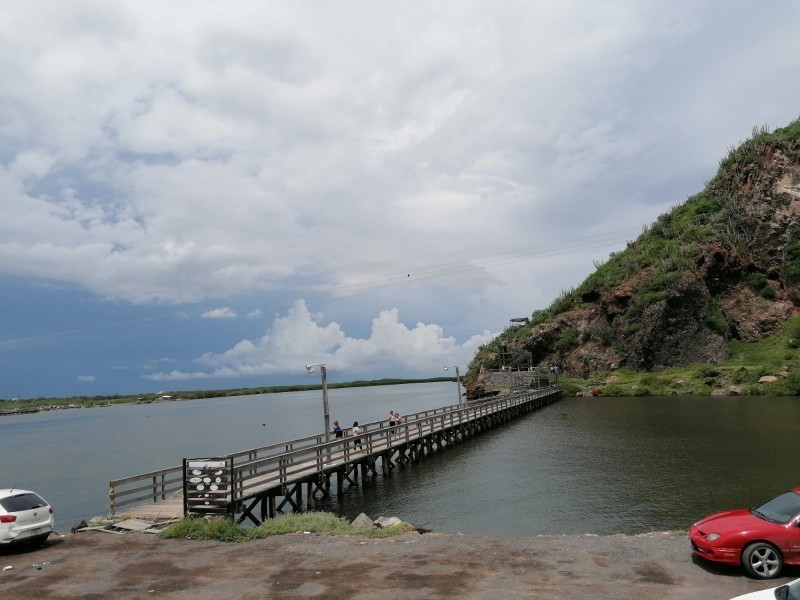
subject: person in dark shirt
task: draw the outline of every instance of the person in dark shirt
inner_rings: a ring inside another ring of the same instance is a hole
[[[338,422],[339,421],[334,421],[333,426],[333,432],[336,439],[341,439],[343,436],[343,431]]]

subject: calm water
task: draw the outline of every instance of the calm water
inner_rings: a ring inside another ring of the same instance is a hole
[[[665,398],[569,398],[412,465],[395,469],[388,479],[348,489],[342,501],[318,506],[352,518],[362,511],[371,516],[395,516],[429,529],[511,537],[542,533],[628,533],[684,528],[701,516],[717,510],[752,505],[780,491],[800,485],[797,448],[800,437],[800,398],[697,398],[673,396]],[[321,392],[315,391],[146,405],[86,409],[0,418],[0,442],[5,459],[0,470],[0,487],[15,485],[38,490],[56,506],[59,529],[66,530],[81,519],[106,513],[109,480],[181,463],[181,458],[226,453],[318,433],[322,428]],[[458,395],[452,382],[330,391],[331,418],[350,425],[354,419],[365,422],[383,418],[390,408],[407,413],[454,404]]]

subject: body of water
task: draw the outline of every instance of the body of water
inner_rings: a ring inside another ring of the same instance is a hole
[[[348,489],[341,501],[335,497],[317,507],[351,518],[362,512],[372,516],[397,516],[420,527],[441,531],[513,537],[543,533],[635,533],[647,531],[683,529],[712,511],[752,505],[800,483],[796,449],[800,426],[800,399],[761,397],[709,398],[673,396],[664,398],[568,398],[412,464],[394,469],[391,475]],[[75,410],[0,418],[0,438],[6,459],[0,469],[0,487],[15,486],[39,491],[55,506],[60,530],[65,530],[84,518],[106,513],[108,480],[179,464],[183,458],[223,454],[319,433],[322,429],[321,391],[314,391]],[[458,394],[453,382],[329,390],[331,419],[344,425],[383,419],[391,408],[403,414],[454,404]]]

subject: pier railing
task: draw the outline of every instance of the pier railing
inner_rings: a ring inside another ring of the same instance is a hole
[[[111,481],[109,492],[110,497],[109,516],[113,516],[120,507],[149,502],[155,503],[183,494],[184,472],[186,461],[225,461],[231,471],[226,476],[225,494],[227,502],[235,504],[266,489],[286,486],[293,481],[316,473],[322,475],[338,465],[343,465],[367,455],[373,455],[432,433],[455,427],[559,391],[558,385],[545,388],[520,391],[502,397],[475,403],[455,405],[405,415],[399,425],[390,426],[387,420],[376,421],[364,424],[359,438],[353,437],[351,428],[345,429],[345,437],[326,442],[324,433],[233,453],[222,456],[187,459],[180,465]]]

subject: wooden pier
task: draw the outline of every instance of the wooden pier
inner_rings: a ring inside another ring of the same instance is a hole
[[[386,477],[399,465],[411,463],[432,452],[449,447],[500,424],[519,417],[559,400],[562,394],[560,386],[549,386],[539,389],[527,389],[486,401],[457,405],[406,415],[401,424],[391,428],[387,420],[364,424],[360,440],[352,438],[352,430],[345,430],[345,437],[326,442],[323,434],[221,456],[188,458],[180,465],[110,482],[109,516],[127,516],[150,521],[161,521],[190,516],[217,515],[258,524],[283,512],[299,512],[310,508],[318,497],[329,497],[332,492],[342,496],[348,487],[379,473]]]

